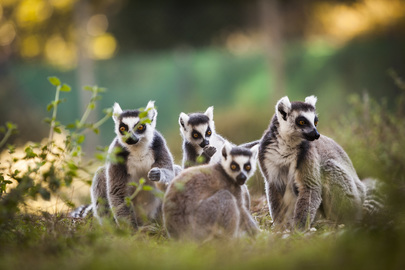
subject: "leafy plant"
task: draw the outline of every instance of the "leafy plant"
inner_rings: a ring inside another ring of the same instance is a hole
[[[92,96],[86,109],[81,119],[72,124],[65,126],[57,120],[58,107],[66,100],[60,99],[60,92],[68,92],[72,89],[66,84],[62,84],[57,77],[49,77],[49,82],[56,87],[55,98],[47,107],[48,111],[52,110],[52,117],[45,120],[50,126],[49,139],[36,143],[30,143],[24,147],[23,151],[18,152],[14,146],[8,146],[9,159],[0,169],[0,227],[5,226],[20,210],[21,206],[26,204],[28,198],[36,199],[40,197],[45,200],[50,200],[52,196],[58,196],[70,207],[75,206],[62,191],[61,187],[69,187],[75,179],[90,182],[91,173],[88,168],[92,161],[86,162],[82,160],[83,155],[82,146],[85,140],[85,133],[90,132],[98,133],[98,128],[112,116],[112,109],[104,110],[105,116],[95,123],[87,123],[90,112],[95,109],[97,101],[101,98],[99,94],[106,90],[102,88],[85,86],[84,90],[92,92]],[[9,137],[16,129],[15,125],[7,123],[7,132],[0,144],[1,147]]]

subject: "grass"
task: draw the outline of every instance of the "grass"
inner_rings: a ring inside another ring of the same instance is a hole
[[[19,217],[15,219],[13,239],[3,239],[11,234],[1,235],[0,260],[2,269],[154,269],[270,269],[343,269],[405,269],[405,231],[403,225],[374,229],[362,227],[332,229],[322,226],[315,232],[285,234],[274,232],[269,227],[262,227],[263,231],[254,239],[247,238],[213,241],[202,244],[175,241],[167,238],[163,228],[151,225],[137,232],[126,230],[119,230],[114,226],[99,227],[92,219],[77,221],[58,215],[52,216],[44,214]]]

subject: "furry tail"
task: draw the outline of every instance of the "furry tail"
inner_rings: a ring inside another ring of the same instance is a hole
[[[82,205],[77,208],[71,212],[69,213],[69,217],[74,218],[84,218],[93,214],[92,210],[92,206],[91,204],[89,205]]]
[[[382,183],[374,179],[373,179],[368,178],[363,180],[364,185],[365,183],[366,189],[366,196],[363,205],[363,210],[365,217],[371,217],[382,213],[383,210],[385,205],[385,197],[381,192],[381,187]]]
[[[260,143],[260,140],[255,140],[257,141],[254,141],[246,143],[239,145],[239,147],[242,147],[250,149],[256,145]]]

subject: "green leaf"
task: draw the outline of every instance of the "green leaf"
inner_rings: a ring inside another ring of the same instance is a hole
[[[145,118],[148,116],[148,112],[146,111],[144,111],[139,114],[139,118],[142,118],[140,119]]]
[[[142,178],[139,180],[139,184],[142,185],[146,182],[144,178]]]
[[[24,159],[28,159],[32,158],[37,157],[37,154],[34,153],[32,148],[30,147],[26,147],[24,151],[25,151],[26,155],[24,158]]]
[[[142,119],[141,124],[148,124],[146,123],[151,124],[151,120],[147,118],[143,120]]]
[[[153,189],[153,187],[148,185],[145,185],[141,188],[145,191],[152,191]]]
[[[68,85],[67,84],[63,84],[61,88],[60,87],[60,91],[66,92],[70,92],[71,91],[71,87]]]
[[[59,134],[61,134],[61,129],[58,127],[54,127],[54,131]]]
[[[82,144],[84,142],[85,138],[85,136],[84,135],[80,135],[77,140],[77,141],[78,144]]]
[[[79,168],[72,162],[68,162],[68,164],[67,164],[69,169],[73,170],[77,170]]]
[[[127,206],[130,206],[131,204],[131,198],[129,197],[125,197],[125,202]]]
[[[50,111],[54,106],[53,102],[51,103],[49,103],[47,107],[47,111]]]
[[[93,91],[93,87],[89,86],[85,86],[82,88],[86,91]]]
[[[93,102],[89,104],[88,108],[91,110],[93,110],[95,107],[95,102],[94,104]]]
[[[38,192],[39,192],[39,193],[43,199],[49,201],[51,196],[50,192],[44,188],[42,187],[41,187]]]
[[[17,125],[11,122],[6,122],[6,125],[9,130],[12,130],[17,128]]]
[[[60,80],[56,77],[48,77],[48,81],[53,85],[56,86],[60,86],[61,84]]]
[[[50,118],[46,118],[45,117],[44,122],[50,124],[52,121],[52,119]]]
[[[8,145],[7,148],[8,146],[8,150],[9,154],[11,154],[15,153],[16,147],[13,145]]]
[[[66,128],[71,129],[75,128],[76,126],[76,124],[75,123],[71,123],[67,125]]]

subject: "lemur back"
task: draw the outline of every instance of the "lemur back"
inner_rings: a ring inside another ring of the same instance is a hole
[[[236,237],[245,234],[253,236],[260,230],[250,213],[248,206],[249,195],[245,183],[254,172],[255,168],[258,146],[249,149],[238,147],[234,147],[226,143],[221,152],[221,161],[213,164],[198,166],[186,169],[172,181],[165,195],[163,207],[164,223],[170,237],[178,239],[190,239],[202,241],[218,237]]]
[[[362,206],[365,199],[366,191],[365,186],[358,177],[350,159],[343,149],[331,139],[318,133],[317,129],[318,119],[315,108],[317,97],[311,96],[306,98],[304,102],[290,102],[287,97],[282,98],[276,105],[276,112],[272,119],[269,127],[260,141],[259,158],[260,167],[265,179],[266,193],[271,215],[276,225],[287,226],[294,226],[298,228],[302,228],[310,226],[318,214],[337,222],[355,222],[360,220],[362,216]]]
[[[100,222],[111,210],[115,220],[118,224],[123,220],[130,223],[135,228],[149,220],[160,220],[162,200],[153,193],[158,190],[164,191],[175,175],[172,156],[162,135],[155,129],[157,112],[154,108],[154,102],[149,102],[145,110],[150,121],[143,122],[141,116],[142,110],[129,110],[123,111],[117,103],[114,104],[113,118],[115,126],[116,137],[111,144],[108,152],[113,158],[107,162],[105,166],[98,170],[94,178],[91,190],[93,211]],[[132,200],[130,206],[126,203],[125,198],[132,195],[136,189],[135,185],[140,185],[140,179],[144,179],[146,185],[152,186],[153,191],[141,190]]]

